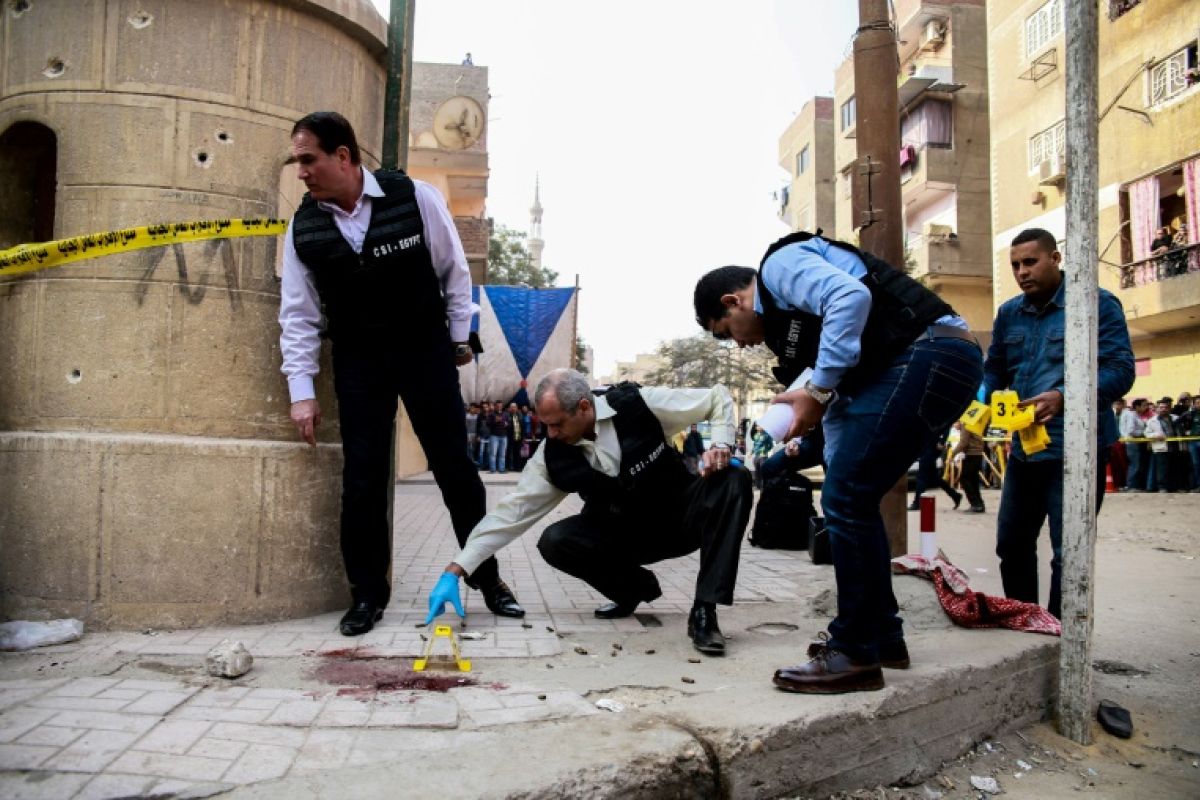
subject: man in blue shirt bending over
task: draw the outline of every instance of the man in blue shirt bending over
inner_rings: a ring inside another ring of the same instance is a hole
[[[997,553],[1006,597],[1038,603],[1037,537],[1048,516],[1053,555],[1048,609],[1056,618],[1061,616],[1062,502],[1064,454],[1063,443],[1065,288],[1055,236],[1045,230],[1031,227],[1013,239],[1009,255],[1013,274],[1022,294],[1008,300],[998,308],[979,398],[989,397],[992,390],[1012,388],[1025,406],[1034,405],[1036,423],[1045,425],[1051,443],[1041,452],[1026,454],[1018,437],[1014,440],[1003,486],[997,528]],[[1099,289],[1097,389],[1098,450],[1096,506],[1098,512],[1105,492],[1105,469],[1110,445],[1119,439],[1111,405],[1131,388],[1135,375],[1134,360],[1121,302],[1109,292]]]
[[[838,594],[838,611],[825,640],[809,647],[809,663],[777,670],[773,683],[782,690],[805,693],[834,693],[882,689],[882,667],[907,669],[909,657],[891,581],[889,545],[879,506],[883,497],[905,473],[927,443],[948,427],[967,407],[982,375],[982,353],[963,320],[941,299],[902,272],[851,245],[822,238],[818,233],[793,233],[769,247],[758,270],[730,265],[711,271],[697,283],[694,300],[698,322],[718,339],[732,339],[742,347],[765,343],[778,359],[775,376],[787,387],[811,366],[811,380],[774,398],[793,408],[793,425],[786,438],[808,435],[823,423],[827,467],[821,501],[831,542]]]

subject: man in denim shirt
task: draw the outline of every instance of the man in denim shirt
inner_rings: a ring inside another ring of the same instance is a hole
[[[1034,405],[1036,422],[1045,425],[1052,443],[1045,449],[1030,456],[1024,453],[1019,439],[1014,440],[1003,487],[998,519],[997,552],[1006,597],[1036,603],[1038,599],[1037,537],[1048,515],[1053,556],[1048,610],[1058,618],[1061,614],[1062,496],[1064,455],[1063,448],[1064,354],[1066,287],[1060,267],[1061,257],[1053,234],[1033,227],[1015,236],[1010,251],[1011,270],[1023,294],[1006,301],[998,310],[985,366],[981,397],[990,396],[990,391],[1008,388],[1015,390],[1025,406]],[[1095,409],[1098,423],[1097,512],[1104,496],[1108,447],[1119,438],[1110,405],[1129,390],[1134,380],[1134,361],[1122,306],[1112,293],[1099,289],[1097,398]]]

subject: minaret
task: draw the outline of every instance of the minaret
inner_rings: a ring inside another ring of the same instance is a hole
[[[539,180],[535,175],[535,195],[534,202],[530,210],[531,218],[531,223],[529,237],[529,246],[534,268],[538,270],[542,269],[542,253],[544,246],[544,242],[542,238],[542,207],[540,203]]]

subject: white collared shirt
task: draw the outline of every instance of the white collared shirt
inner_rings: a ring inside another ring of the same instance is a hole
[[[288,379],[290,396],[293,403],[315,397],[313,379],[319,370],[320,332],[324,323],[312,271],[298,258],[293,239],[294,217],[287,229],[284,248],[279,319],[281,331],[282,370]],[[423,223],[424,241],[428,250],[446,302],[450,339],[456,342],[467,341],[474,307],[471,301],[471,285],[469,269],[457,230],[441,193],[430,184],[414,179],[417,203]],[[360,252],[370,223],[373,197],[383,197],[384,193],[371,172],[362,167],[363,191],[351,212],[346,212],[336,204],[320,201],[318,206],[332,215],[335,225],[356,254]]]
[[[481,563],[514,540],[556,507],[568,495],[550,483],[542,444],[525,464],[516,489],[478,523],[455,561],[470,575]],[[644,387],[639,390],[649,409],[659,421],[667,438],[693,424],[709,419],[713,444],[732,444],[735,433],[735,407],[728,390],[719,384],[709,389],[680,389]],[[621,450],[613,419],[615,413],[602,394],[595,398],[596,440],[581,439],[575,446],[581,448],[589,465],[612,478],[618,475],[621,459]]]

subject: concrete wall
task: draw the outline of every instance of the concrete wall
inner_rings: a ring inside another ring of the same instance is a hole
[[[276,240],[249,237],[218,244],[199,243],[111,256],[0,282],[0,564],[0,616],[77,616],[94,626],[175,626],[268,619],[332,609],[348,598],[337,546],[340,448],[327,361],[317,384],[324,415],[315,451],[296,442],[278,350]],[[367,0],[295,0],[249,3],[226,0],[36,0],[20,14],[7,3],[0,21],[0,133],[19,121],[39,122],[57,135],[58,180],[53,235],[60,237],[173,221],[279,214],[280,173],[293,120],[316,108],[340,109],[356,127],[370,163],[376,163],[382,123],[384,22]]]
[[[858,221],[852,219],[850,185],[847,176],[857,156],[856,125],[844,127],[842,123],[842,109],[846,102],[855,95],[853,58],[851,54],[836,68],[833,113],[834,147],[834,182],[835,226],[837,238],[847,241],[857,241]]]
[[[1200,355],[1197,321],[1200,317],[1200,275],[1187,274],[1144,286],[1121,288],[1122,234],[1121,198],[1125,186],[1150,174],[1173,172],[1183,160],[1200,156],[1200,85],[1161,105],[1150,105],[1148,67],[1196,39],[1200,23],[1200,4],[1183,0],[1160,0],[1140,4],[1118,18],[1110,19],[1103,3],[1099,23],[1099,101],[1102,114],[1099,131],[1099,241],[1104,262],[1097,264],[1099,285],[1116,293],[1125,308],[1136,357],[1143,362],[1133,393],[1158,396],[1196,390],[1194,366]],[[988,3],[988,52],[991,102],[994,305],[1018,293],[1007,259],[1010,239],[1024,227],[1044,227],[1062,239],[1065,234],[1065,183],[1041,185],[1029,158],[1029,138],[1065,118],[1065,40],[1061,34],[1035,53],[1025,53],[1024,21],[1042,5],[1042,0],[994,0]]]

